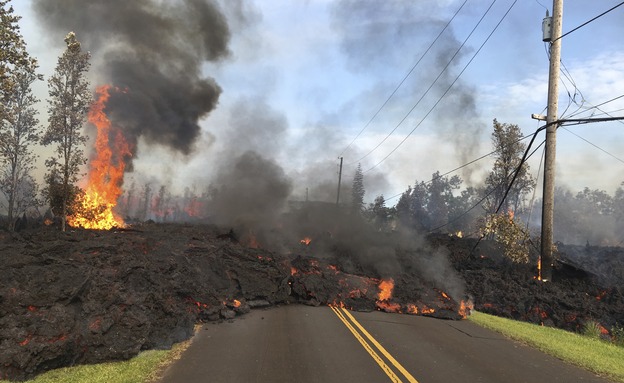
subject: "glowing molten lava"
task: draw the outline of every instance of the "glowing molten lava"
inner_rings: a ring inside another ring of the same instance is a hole
[[[376,307],[381,310],[388,312],[401,312],[401,305],[397,303],[387,301],[392,298],[392,294],[394,287],[394,279],[390,278],[381,281],[378,286],[379,288],[378,299],[376,302]]]
[[[308,237],[306,237],[302,239],[301,238],[300,243],[307,246],[308,245],[312,242],[312,239]]]
[[[392,298],[392,292],[394,288],[394,281],[391,277],[390,279],[380,281],[379,286],[378,286],[380,290],[378,296],[378,300],[381,301],[385,301],[391,298]]]
[[[130,146],[118,128],[113,127],[104,110],[110,95],[110,85],[100,86],[96,91],[97,97],[88,114],[88,119],[97,129],[95,145],[95,152],[89,163],[88,179],[85,193],[76,200],[75,215],[68,217],[68,223],[74,227],[81,227],[89,229],[110,229],[114,227],[123,227],[124,223],[122,218],[112,211],[122,193],[121,184],[122,186],[126,159],[131,156]]]

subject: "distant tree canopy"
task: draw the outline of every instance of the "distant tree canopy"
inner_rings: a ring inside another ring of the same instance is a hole
[[[421,231],[435,231],[443,229],[453,231],[464,224],[464,221],[459,221],[459,215],[463,213],[468,209],[467,205],[474,197],[468,193],[474,193],[474,189],[470,189],[461,193],[456,192],[461,187],[462,181],[460,177],[456,175],[451,177],[441,176],[439,171],[435,171],[430,181],[416,181],[413,187],[408,187],[407,191],[402,194],[396,206],[396,217],[399,223],[404,227],[415,229]]]

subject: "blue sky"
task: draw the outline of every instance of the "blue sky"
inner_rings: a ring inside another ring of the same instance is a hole
[[[456,83],[427,118],[423,118],[471,58],[514,1],[497,0],[440,80],[413,110],[408,113],[493,1],[468,0],[453,22],[399,90],[352,145],[348,147],[464,1],[406,1],[257,0],[243,2],[247,23],[237,22],[228,10],[232,34],[229,57],[219,62],[204,64],[204,74],[215,78],[223,90],[218,107],[201,123],[205,133],[194,154],[187,158],[160,148],[140,147],[135,178],[173,185],[208,184],[223,155],[252,147],[281,164],[294,181],[296,195],[302,196],[306,187],[314,191],[313,199],[329,198],[315,184],[330,184],[335,181],[339,155],[345,158],[345,178],[348,183],[358,162],[363,166],[368,200],[382,193],[387,197],[400,193],[416,180],[428,180],[434,171],[445,172],[491,151],[490,137],[492,120],[518,124],[526,135],[533,132],[539,124],[530,118],[531,113],[542,113],[546,103],[548,60],[542,39],[541,23],[550,1],[519,0]],[[624,94],[624,7],[619,8],[562,39],[562,59],[581,95],[567,79],[562,80],[559,112],[563,114],[569,102],[566,86],[577,103],[586,108]],[[624,124],[615,122],[561,128],[558,135],[557,184],[576,191],[585,186],[612,192],[624,179],[624,164],[574,135],[582,137],[624,161]],[[63,47],[63,36],[52,36],[40,29],[27,0],[14,0],[15,11],[23,18],[20,24],[31,54],[40,60],[42,74],[49,76]],[[612,0],[589,1],[571,0],[564,3],[564,33],[619,3]],[[467,184],[479,184],[491,166],[491,160],[483,160],[459,173]],[[601,107],[617,116],[624,116],[624,98]],[[537,175],[540,150],[530,161],[533,174]],[[46,99],[44,83],[38,89],[41,99]],[[578,109],[574,102],[567,108],[566,115]],[[98,73],[92,73],[92,83],[98,84]],[[242,111],[249,114],[249,119],[241,118]],[[394,129],[384,143],[371,152]],[[589,111],[577,117],[589,117]],[[236,128],[248,124],[242,132]],[[99,52],[92,52],[95,62]],[[417,126],[411,137],[405,137]]]

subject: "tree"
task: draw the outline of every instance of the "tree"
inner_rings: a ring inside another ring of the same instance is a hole
[[[139,218],[143,221],[147,220],[149,216],[150,212],[150,204],[152,196],[152,189],[149,182],[144,184],[142,195],[142,202],[139,214]]]
[[[447,224],[450,220],[449,214],[454,198],[453,191],[457,189],[461,186],[462,181],[460,177],[456,175],[450,178],[445,176],[441,176],[439,170],[432,174],[432,179],[428,187],[428,191],[429,197],[427,205],[427,210],[429,214],[431,225],[431,230]]]
[[[16,70],[13,75],[15,85],[4,106],[7,119],[0,121],[0,192],[5,196],[7,203],[8,229],[13,232],[16,219],[29,208],[37,205],[37,186],[32,174],[37,156],[34,152],[34,146],[40,139],[41,134],[37,117],[37,112],[34,107],[38,100],[32,93],[31,84],[42,78],[35,73],[37,65],[35,60],[29,60],[30,65]]]
[[[60,213],[63,231],[65,231],[68,205],[74,202],[71,198],[74,184],[78,181],[80,167],[86,163],[86,159],[83,148],[87,140],[87,136],[83,134],[83,128],[88,110],[92,102],[92,96],[86,76],[90,66],[90,53],[82,51],[81,46],[74,33],[70,32],[65,38],[67,48],[58,61],[54,74],[49,81],[49,124],[43,136],[42,143],[46,145],[56,144],[56,154],[45,162],[51,174],[55,171],[60,177],[61,209]],[[49,202],[51,197],[49,190],[45,193]]]
[[[376,197],[374,201],[370,206],[369,211],[370,219],[372,220],[375,227],[379,232],[385,229],[388,221],[390,210],[386,205],[385,199],[383,194]]]
[[[352,207],[353,211],[357,213],[361,213],[364,207],[364,199],[365,191],[363,181],[363,173],[361,167],[359,163],[354,175],[352,187]]]
[[[12,25],[20,19],[15,16],[11,16],[12,8],[5,10],[6,2],[0,2],[2,6],[0,13],[0,20],[2,31],[2,45],[10,50],[13,46],[14,54],[13,59],[20,58],[11,62],[11,57],[5,57],[8,53],[3,51],[0,72],[2,76],[2,97],[0,125],[0,191],[6,200],[6,208],[8,219],[8,231],[14,231],[16,219],[29,208],[37,205],[37,185],[31,174],[37,157],[34,153],[34,144],[38,142],[40,138],[39,120],[36,118],[37,112],[34,107],[39,100],[33,95],[31,87],[34,82],[43,78],[36,73],[38,66],[36,60],[27,57],[25,46],[17,25]]]
[[[411,228],[413,223],[412,222],[412,216],[410,212],[411,200],[411,196],[412,190],[411,186],[408,186],[408,189],[402,194],[397,203],[395,208],[398,222],[403,228]]]
[[[521,160],[526,149],[526,145],[520,141],[522,136],[519,126],[512,124],[500,123],[494,118],[493,125],[492,141],[495,151],[495,162],[492,170],[486,180],[486,186],[489,191],[492,191],[490,202],[488,205],[487,210],[494,213],[500,205],[504,212],[509,210],[516,211],[523,205],[525,197],[532,191],[536,184],[535,181],[529,172],[529,167],[527,163],[520,164]],[[516,170],[518,173],[512,187],[509,187]],[[506,199],[505,194],[508,188],[510,189]]]
[[[0,104],[0,120],[7,120],[7,112],[6,103],[13,93],[13,89],[15,85],[15,79],[12,74],[16,68],[28,66],[29,58],[25,48],[25,43],[20,33],[18,22],[21,18],[13,14],[13,7],[9,5],[11,0],[0,0],[0,99],[3,101]]]

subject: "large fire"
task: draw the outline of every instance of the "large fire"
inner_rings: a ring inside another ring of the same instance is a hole
[[[103,85],[96,90],[97,97],[88,114],[88,119],[97,129],[95,144],[95,152],[89,163],[88,177],[85,193],[78,197],[75,215],[68,217],[68,223],[74,227],[81,227],[89,229],[110,229],[114,227],[124,227],[124,220],[113,211],[122,192],[121,185],[122,185],[125,166],[125,159],[131,155],[131,149],[120,130],[112,125],[105,113],[106,104],[110,96],[111,85]]]

